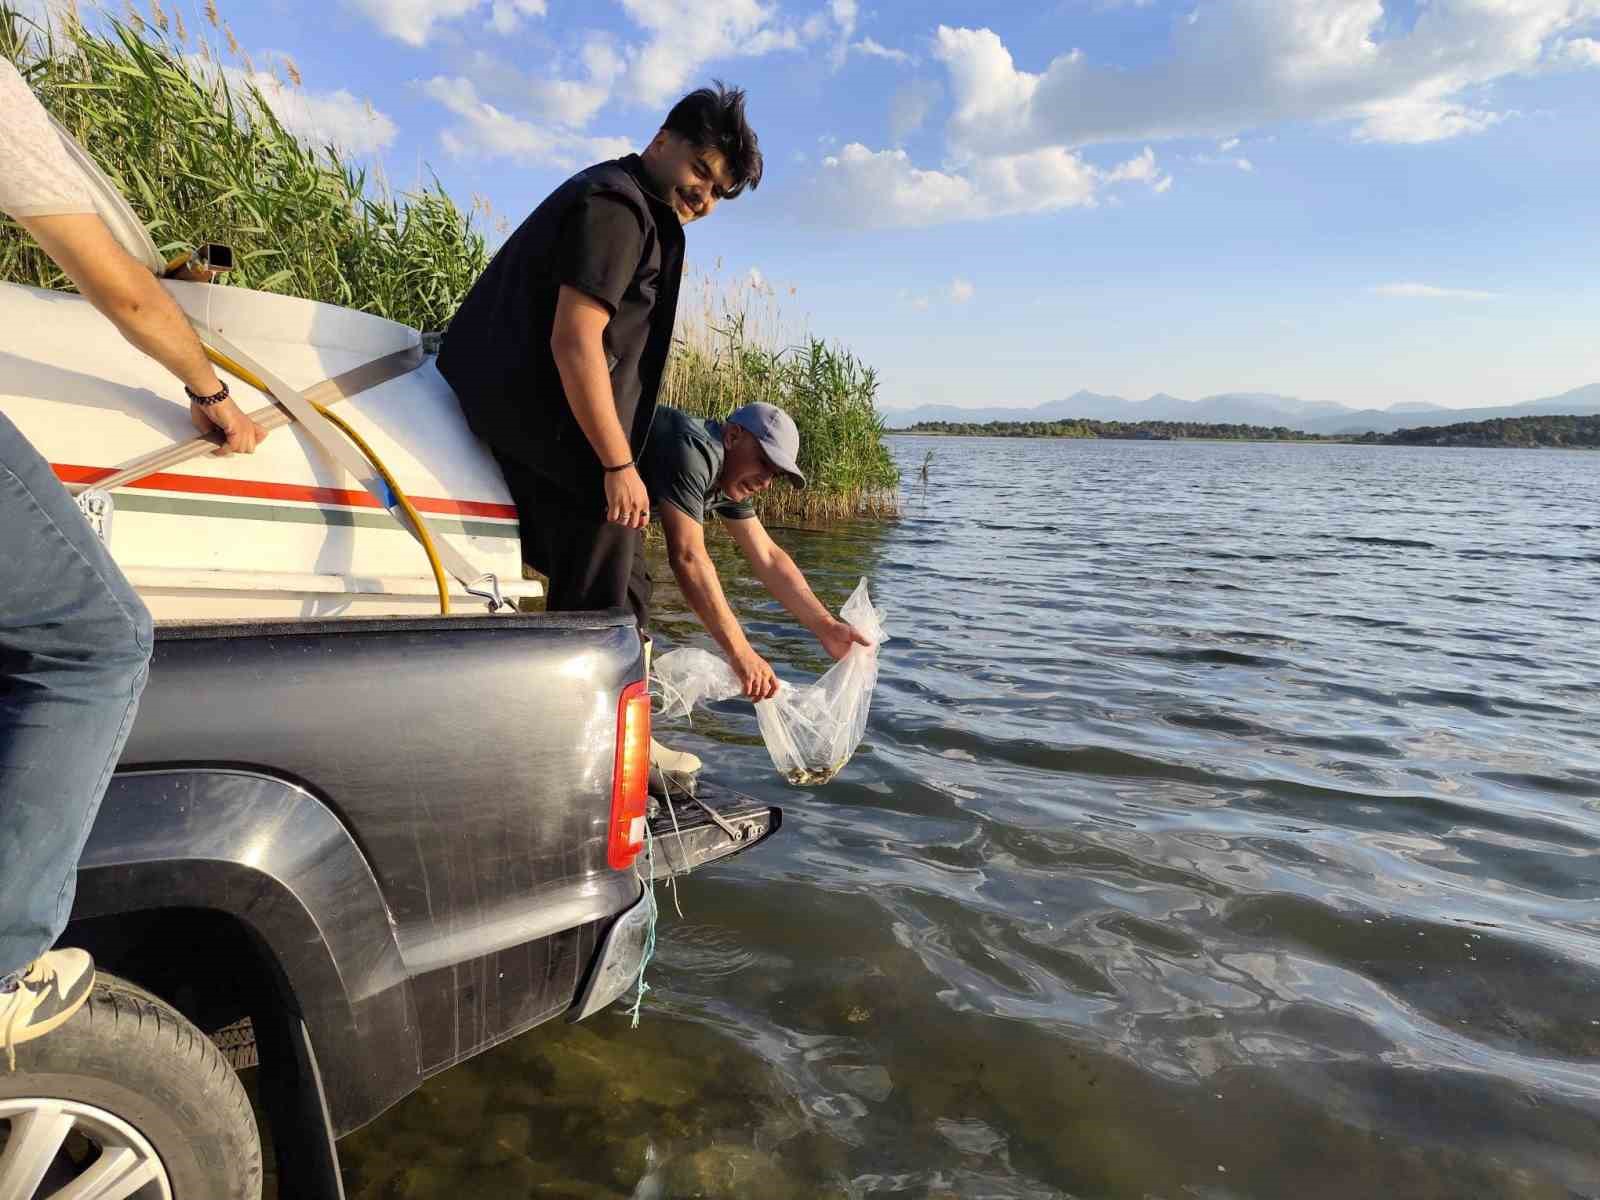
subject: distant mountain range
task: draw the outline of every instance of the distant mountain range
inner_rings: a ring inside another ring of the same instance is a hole
[[[1600,382],[1554,396],[1514,405],[1457,410],[1427,403],[1402,404],[1386,409],[1360,409],[1329,402],[1312,402],[1285,396],[1261,393],[1225,393],[1191,401],[1160,392],[1141,402],[1084,391],[1031,408],[971,408],[948,405],[925,405],[909,409],[884,409],[883,414],[889,429],[902,429],[923,421],[982,423],[994,421],[1054,421],[1075,418],[1130,422],[1161,421],[1282,426],[1310,433],[1349,434],[1371,431],[1388,433],[1402,428],[1435,426],[1508,417],[1556,414],[1586,415],[1600,412]]]

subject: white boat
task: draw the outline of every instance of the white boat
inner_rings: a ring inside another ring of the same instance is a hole
[[[108,542],[113,554],[158,620],[437,613],[435,581],[417,539],[295,423],[274,431],[255,454],[197,458],[115,490]],[[111,323],[77,295],[0,284],[0,407],[70,485],[91,484],[129,461],[194,436],[179,382],[122,339]],[[541,595],[540,584],[522,578],[516,511],[493,458],[468,429],[452,392],[427,356],[418,367],[340,402],[336,411],[368,441],[431,528],[478,572],[494,575],[507,598]],[[419,342],[418,332],[391,321],[325,304],[231,287],[167,281],[163,283],[200,326],[219,332],[291,386],[301,390]],[[268,405],[265,395],[223,372],[245,412]],[[453,612],[482,614],[487,607],[451,579]]]

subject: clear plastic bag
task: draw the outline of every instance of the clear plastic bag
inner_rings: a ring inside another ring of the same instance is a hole
[[[781,681],[777,695],[754,705],[760,729],[776,770],[794,785],[812,785],[827,782],[849,761],[864,735],[878,670],[878,645],[887,637],[881,612],[872,605],[864,577],[840,611],[840,617],[867,637],[873,645],[854,647],[813,684],[798,687]],[[738,697],[744,691],[730,665],[717,654],[691,647],[671,651],[656,660],[652,672],[665,700],[658,716],[688,715],[697,704]]]

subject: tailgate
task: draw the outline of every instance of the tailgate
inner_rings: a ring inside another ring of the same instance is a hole
[[[718,785],[700,782],[693,797],[673,788],[670,801],[652,796],[648,822],[654,853],[653,879],[664,879],[737,855],[770,838],[782,825],[782,810],[762,803],[746,795]]]
[[[694,797],[674,788],[671,800],[653,798],[648,822],[654,858],[652,879],[665,879],[734,856],[766,840],[781,827],[782,812],[735,791],[701,782]],[[569,1011],[568,1019],[574,1021],[590,1016],[623,995],[638,980],[653,930],[656,908],[643,887],[639,899],[611,923],[595,955],[594,962]],[[643,855],[635,862],[642,875],[647,868]]]

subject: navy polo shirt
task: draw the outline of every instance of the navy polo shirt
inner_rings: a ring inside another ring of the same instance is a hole
[[[732,521],[756,516],[751,501],[733,501],[719,492],[718,483],[725,457],[721,422],[693,418],[671,406],[659,406],[639,468],[654,510],[669,503],[702,525],[711,514]]]

